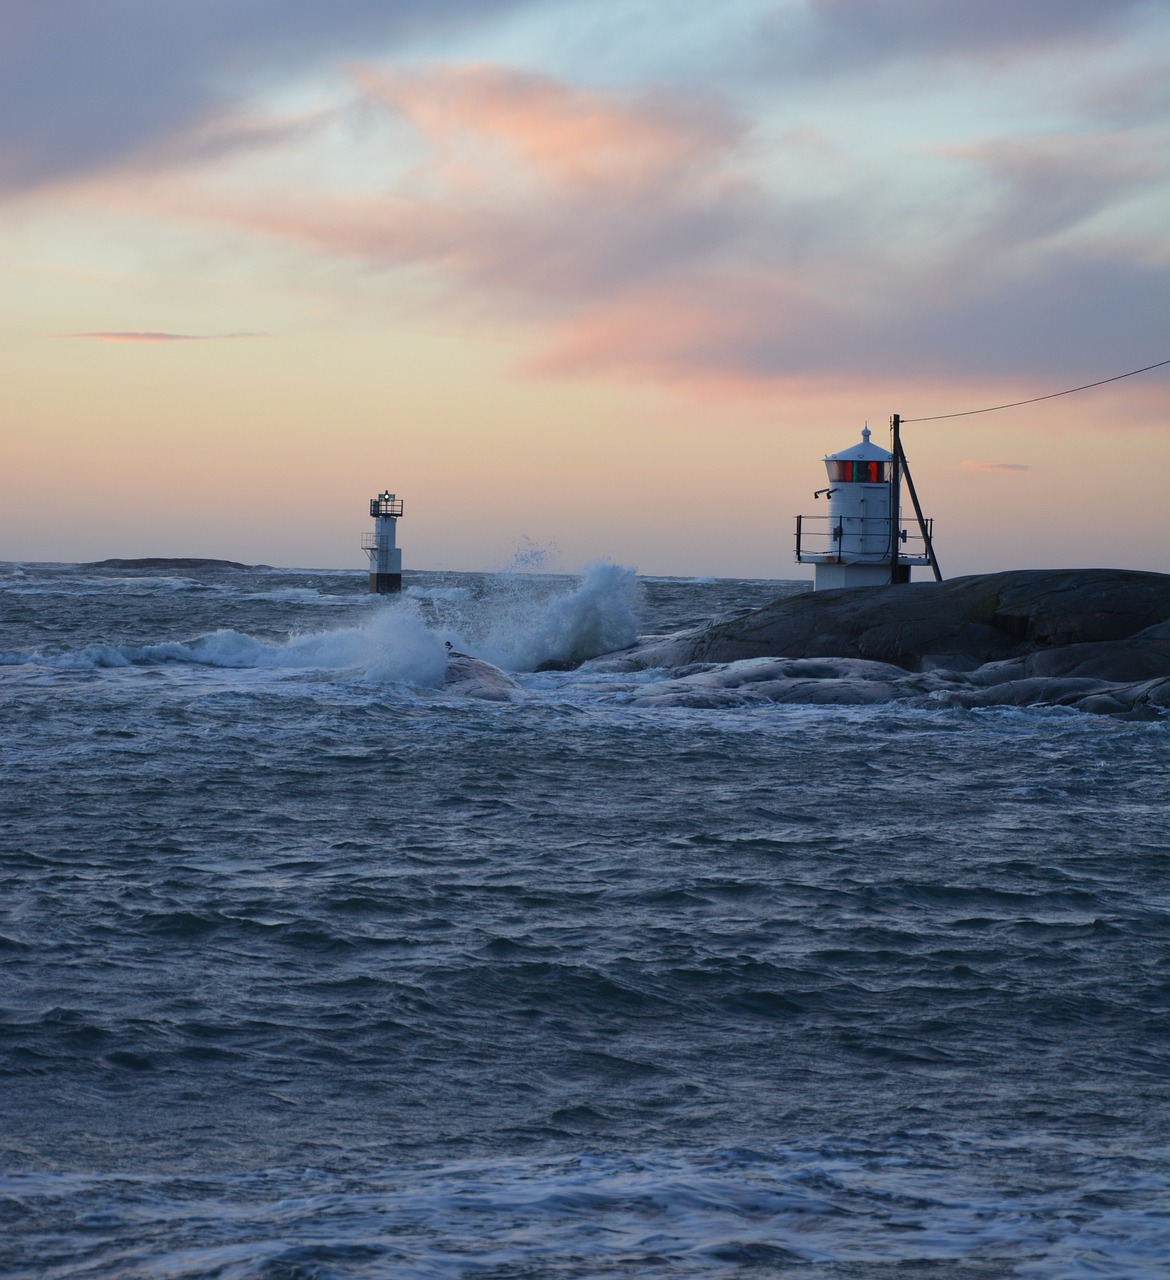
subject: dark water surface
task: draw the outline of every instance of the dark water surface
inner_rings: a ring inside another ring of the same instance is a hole
[[[530,1277],[779,1275],[797,1277],[1147,1277],[1167,1256],[1168,755],[1170,726],[1051,711],[767,706],[724,711],[637,708],[599,673],[533,668],[773,598],[796,584],[635,580],[611,565],[578,579],[413,575],[403,600],[370,600],[361,574],[21,565],[0,576],[0,1147],[0,1275],[19,1277]],[[442,692],[443,639],[514,671],[523,693],[501,704]]]

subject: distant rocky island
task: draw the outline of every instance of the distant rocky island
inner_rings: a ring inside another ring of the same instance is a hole
[[[588,665],[609,672],[673,668],[673,679],[630,688],[634,703],[720,706],[762,701],[852,704],[904,700],[921,705],[976,707],[1003,705],[1064,706],[1130,718],[1154,718],[1170,710],[1170,575],[1120,569],[1014,571],[895,586],[851,588],[799,594],[668,637],[648,640]]]
[[[266,565],[250,565],[228,560],[190,557],[184,558],[148,557],[127,559],[115,558],[85,563],[80,567],[92,569],[112,568],[146,570],[155,571],[173,569],[189,571],[203,569],[229,569],[242,570],[271,568]]]

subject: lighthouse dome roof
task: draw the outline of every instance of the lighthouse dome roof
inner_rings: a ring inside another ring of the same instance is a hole
[[[870,442],[870,431],[867,425],[862,431],[862,442],[847,449],[831,455],[826,455],[825,461],[877,461],[886,462],[891,460],[893,456],[890,452]]]

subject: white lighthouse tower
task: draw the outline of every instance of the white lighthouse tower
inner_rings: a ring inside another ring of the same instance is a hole
[[[388,491],[384,491],[370,500],[370,514],[375,520],[374,532],[362,534],[362,547],[369,555],[369,589],[371,593],[386,594],[400,592],[402,582],[402,552],[396,545],[396,521],[403,513],[403,501]]]
[[[899,418],[893,419],[894,453],[871,443],[868,425],[861,432],[861,443],[824,458],[829,485],[813,495],[829,499],[827,516],[797,516],[796,561],[815,565],[814,590],[909,582],[912,565],[929,565],[941,580],[931,541],[931,522],[923,518],[906,464],[898,433]],[[913,540],[901,525],[900,486],[904,474],[919,522],[919,532]]]

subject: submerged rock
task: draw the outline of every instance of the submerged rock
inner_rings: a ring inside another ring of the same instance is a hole
[[[1153,715],[1170,706],[1170,575],[1132,571],[1094,569],[1014,571],[935,582],[805,593],[671,637],[648,641],[589,665],[611,671],[682,667],[673,681],[638,691],[636,701],[710,699],[711,704],[757,700],[861,703],[892,699],[917,699],[945,705],[1061,705],[1110,714]],[[781,665],[748,667],[759,659],[788,659]]]

